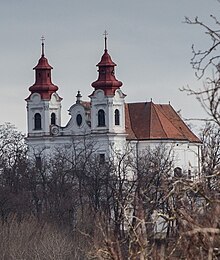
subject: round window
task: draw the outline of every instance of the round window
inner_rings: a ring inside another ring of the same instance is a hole
[[[76,117],[76,121],[78,126],[80,126],[82,123],[82,118],[81,114],[78,114]]]

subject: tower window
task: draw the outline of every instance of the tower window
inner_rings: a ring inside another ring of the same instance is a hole
[[[100,109],[98,112],[98,127],[102,127],[105,126],[105,114],[104,110]]]
[[[76,117],[76,121],[78,126],[80,126],[82,123],[82,118],[81,114],[78,114]]]
[[[116,109],[115,112],[115,125],[120,125],[120,113],[118,109]]]
[[[104,164],[105,162],[105,154],[99,154],[99,160],[100,164]]]
[[[41,128],[41,115],[38,113],[37,112],[34,116],[34,129],[36,130],[40,130]]]
[[[51,113],[51,123],[52,125],[56,125],[56,114],[55,113]]]

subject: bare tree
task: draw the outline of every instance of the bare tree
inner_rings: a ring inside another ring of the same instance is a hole
[[[203,174],[199,180],[188,179],[182,174],[173,174],[172,150],[163,145],[137,153],[132,149],[127,149],[124,154],[115,153],[116,157],[101,161],[94,153],[94,147],[90,141],[79,144],[74,140],[72,145],[58,149],[51,155],[47,157],[42,154],[40,164],[35,160],[26,161],[26,151],[21,144],[21,157],[15,157],[16,164],[7,162],[7,157],[2,156],[3,168],[0,186],[0,208],[2,224],[11,225],[18,231],[16,236],[12,234],[6,244],[1,235],[1,251],[7,255],[6,247],[11,246],[10,259],[26,259],[44,259],[45,255],[59,259],[100,259],[177,259],[181,256],[187,259],[217,259],[219,252],[219,159],[219,133],[218,128],[208,124],[202,136],[204,142],[203,155]],[[29,218],[34,218],[34,222],[30,221],[38,228],[34,231],[29,228],[30,234],[25,229],[25,225],[29,225]],[[46,233],[36,233],[37,229]],[[38,241],[44,241],[44,246]],[[32,240],[33,236],[39,240]],[[21,243],[16,241],[20,239]]]
[[[16,129],[16,127],[9,123],[0,126],[0,212],[2,218],[5,219],[10,212],[16,212],[16,211],[21,213],[29,209],[25,205],[29,204],[26,203],[28,199],[26,194],[23,192],[25,188],[23,184],[24,184],[24,178],[27,167],[26,150],[27,150],[24,139],[24,135]]]
[[[154,243],[155,227],[157,225],[152,216],[155,210],[165,213],[166,209],[163,205],[165,205],[164,198],[169,190],[168,188],[169,182],[167,179],[171,174],[172,160],[169,153],[165,152],[167,150],[164,146],[159,146],[154,149],[147,149],[137,156],[130,151],[118,158],[116,165],[107,169],[110,171],[108,180],[103,178],[105,185],[108,185],[108,204],[109,210],[107,211],[100,204],[99,212],[96,211],[96,230],[99,230],[102,239],[94,242],[93,255],[102,259],[148,259],[152,253],[151,247]],[[100,194],[102,198],[106,197]]]
[[[191,230],[189,230],[182,236],[188,248],[190,248],[190,257],[197,254],[197,259],[219,259],[220,244],[219,233],[219,211],[220,205],[219,176],[220,172],[219,167],[220,155],[219,150],[220,104],[220,73],[219,49],[220,45],[220,22],[218,18],[212,15],[210,17],[211,23],[207,24],[202,21],[197,17],[194,19],[186,18],[185,22],[190,25],[197,26],[204,30],[206,35],[211,43],[202,50],[198,49],[193,44],[192,49],[193,55],[191,61],[192,66],[198,79],[203,79],[204,81],[203,87],[198,90],[194,90],[189,87],[182,89],[188,92],[189,95],[194,95],[200,103],[209,116],[208,121],[201,133],[201,140],[203,141],[202,154],[202,177],[196,185],[196,189],[193,194],[196,198],[193,208],[190,213],[191,218],[185,220],[189,225]]]
[[[220,80],[219,76],[220,66],[219,67],[220,62],[219,58],[220,58],[219,52],[220,46],[220,23],[217,17],[211,15],[210,17],[213,24],[208,25],[203,22],[197,17],[195,19],[185,18],[185,22],[190,25],[197,26],[204,30],[206,35],[210,41],[210,45],[203,50],[198,49],[192,44],[192,51],[193,55],[191,61],[192,66],[198,79],[206,78],[202,88],[198,90],[194,90],[189,87],[181,89],[185,91],[190,95],[194,95],[200,103],[208,115],[210,120],[215,122],[220,126],[220,100],[219,96],[220,84]],[[212,76],[206,76],[207,74],[210,75],[211,72]]]
[[[220,171],[220,130],[219,126],[215,124],[207,123],[204,129],[202,129],[201,134],[201,141],[203,142],[201,158],[202,162],[202,171],[204,175],[207,179],[208,187],[209,187],[211,191],[214,187],[216,190],[219,184],[218,182]]]
[[[203,22],[197,17],[193,18],[195,19],[190,19],[189,17],[185,17],[185,23],[191,25],[198,26],[205,31],[205,35],[207,36],[210,41],[210,45],[208,46],[203,50],[197,49],[193,43],[192,47],[192,51],[193,55],[191,62],[192,66],[195,71],[197,77],[200,79],[204,76],[208,68],[213,67],[213,66],[218,69],[219,65],[219,61],[220,55],[218,55],[220,46],[220,33],[219,35],[220,29],[220,23],[217,17],[210,15],[211,21],[214,24],[208,25]]]

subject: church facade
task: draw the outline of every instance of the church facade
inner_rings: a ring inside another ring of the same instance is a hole
[[[94,153],[98,155],[104,161],[115,154],[122,154],[130,150],[135,154],[143,152],[148,147],[155,147],[162,144],[168,149],[172,149],[174,154],[175,166],[180,168],[186,172],[199,172],[199,162],[201,143],[199,139],[187,126],[175,111],[170,104],[156,104],[152,102],[125,103],[125,99],[126,95],[121,90],[122,82],[116,79],[115,72],[116,65],[112,60],[107,49],[107,39],[105,36],[105,45],[104,52],[98,65],[98,79],[92,83],[93,91],[89,97],[91,101],[83,101],[80,91],[78,91],[75,104],[70,107],[69,112],[71,118],[65,127],[61,126],[61,107],[62,99],[57,93],[58,87],[52,83],[51,72],[52,68],[44,54],[44,44],[42,41],[42,54],[35,68],[35,83],[29,88],[30,94],[26,99],[27,105],[27,142],[29,149],[29,153],[43,153],[52,154],[54,149],[63,147],[70,150],[73,144],[81,150],[86,141],[93,144]]]

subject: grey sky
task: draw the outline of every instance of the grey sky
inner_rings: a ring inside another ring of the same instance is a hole
[[[22,131],[26,132],[26,105],[24,100],[29,94],[28,88],[34,83],[34,73],[33,68],[40,57],[40,39],[43,34],[46,39],[45,46],[46,56],[53,67],[52,77],[54,84],[59,86],[59,94],[63,99],[62,113],[64,126],[68,120],[68,109],[75,101],[77,90],[81,90],[84,99],[88,100],[88,96],[92,93],[91,83],[97,79],[97,70],[95,65],[98,63],[103,52],[103,31],[108,30],[108,48],[113,61],[118,65],[116,69],[116,77],[123,82],[122,90],[127,95],[126,102],[148,101],[152,98],[155,103],[171,103],[176,110],[181,109],[183,117],[198,117],[203,115],[202,110],[194,99],[179,91],[180,87],[188,85],[198,87],[203,83],[197,81],[190,64],[191,52],[191,44],[194,43],[200,47],[206,46],[205,36],[199,27],[190,26],[183,23],[184,16],[194,17],[199,16],[202,20],[210,22],[209,14],[218,14],[220,4],[215,0],[115,0],[109,1],[103,0],[0,0],[0,30],[1,34],[0,61],[0,81],[1,101],[0,124],[8,121],[14,124]]]

